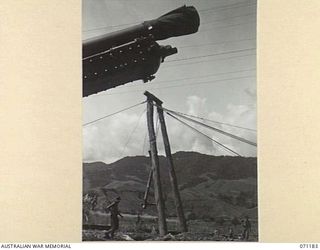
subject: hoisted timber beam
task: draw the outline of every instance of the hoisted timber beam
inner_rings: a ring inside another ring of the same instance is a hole
[[[156,41],[192,34],[198,31],[200,23],[200,17],[198,11],[192,6],[183,6],[167,13],[155,19],[149,20],[137,25],[134,25],[125,29],[105,34],[85,40],[82,47],[83,77],[83,97],[89,96],[137,80],[150,81],[155,78],[155,74],[166,57],[178,53],[177,48],[173,48],[169,45],[165,46],[159,45]]]

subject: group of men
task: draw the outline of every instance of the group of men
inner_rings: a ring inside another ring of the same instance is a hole
[[[109,239],[113,239],[115,231],[119,229],[119,217],[117,216],[123,217],[120,212],[118,206],[121,200],[122,199],[118,196],[112,203],[105,207],[105,211],[110,213],[110,220],[111,224],[110,229],[105,232],[105,238]],[[246,216],[244,220],[243,219],[241,223],[243,228],[242,236],[242,240],[244,240],[248,241],[251,230],[251,223],[248,216]],[[234,239],[234,232],[232,228],[229,228],[228,235],[227,237],[229,241]],[[94,198],[95,202],[96,204],[96,198],[95,200]],[[140,220],[140,216],[139,214],[139,218]]]

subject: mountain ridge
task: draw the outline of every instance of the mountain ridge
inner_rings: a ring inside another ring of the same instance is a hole
[[[221,216],[234,217],[238,217],[246,214],[250,214],[250,216],[257,217],[257,159],[253,157],[223,156],[212,156],[194,152],[188,152],[183,151],[172,154],[182,200],[186,214],[199,218],[207,217],[214,218]],[[150,169],[150,159],[145,156],[129,156],[112,163],[108,164],[101,162],[83,163],[83,189],[84,193],[93,192],[98,195],[98,209],[102,209],[102,204],[112,197],[119,195],[123,198],[120,205],[121,211],[128,213],[136,214],[142,212],[152,214],[156,214],[155,206],[150,207],[143,211],[141,209],[141,205]],[[164,196],[166,201],[167,214],[175,217],[175,210],[171,190],[171,184],[169,179],[166,158],[159,155],[160,173]],[[153,191],[151,188],[150,193],[150,201],[152,202]]]

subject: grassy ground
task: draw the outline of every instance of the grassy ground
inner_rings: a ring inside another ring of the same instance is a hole
[[[241,241],[241,235],[243,229],[241,225],[234,226],[231,222],[227,220],[222,223],[218,223],[213,221],[195,220],[188,220],[188,233],[178,234],[177,231],[177,223],[175,219],[167,219],[168,235],[162,238],[158,237],[157,228],[157,221],[155,217],[149,216],[141,216],[140,222],[137,224],[137,216],[129,215],[124,215],[124,218],[120,218],[120,227],[113,240],[128,240],[130,239],[142,241],[146,240],[150,241],[154,240],[197,241],[228,241],[232,240],[236,241]],[[106,240],[104,237],[105,232],[102,230],[83,230],[83,241],[101,241]],[[89,217],[87,224],[104,225],[109,225],[109,215],[98,212]],[[258,228],[257,221],[251,220],[252,228],[250,234],[249,241],[258,241]],[[230,228],[234,230],[234,235],[233,239],[229,239],[227,236]]]

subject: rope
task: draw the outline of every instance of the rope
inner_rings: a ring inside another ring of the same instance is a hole
[[[253,56],[257,55],[255,53],[253,54],[241,55],[228,57],[226,58],[216,58],[207,60],[195,61],[185,63],[171,64],[170,65],[166,64],[163,65],[162,68],[167,68],[179,66],[190,65],[201,63],[208,62],[213,62],[228,61],[230,59],[240,58],[244,57]]]
[[[195,56],[193,57],[183,58],[171,60],[167,60],[166,62],[168,63],[170,62],[181,61],[193,59],[206,57],[210,57],[215,56],[228,54],[241,52],[253,50],[256,50],[256,48],[246,48],[248,49],[233,50],[219,53],[215,53],[206,55]]]
[[[216,45],[232,43],[234,43],[246,41],[252,41],[256,39],[252,38],[249,38],[247,39],[230,40],[229,40],[217,42],[208,43],[198,44],[189,45],[181,46],[176,46],[180,49],[195,47],[200,47]]]
[[[125,144],[123,149],[119,158],[123,158],[122,157],[125,151],[127,146],[129,143],[131,139],[133,134],[136,130],[139,125],[141,119],[143,115],[146,111],[146,109],[144,109],[139,118],[136,125],[132,131],[131,132],[126,143]]]
[[[114,95],[131,93],[135,92],[139,92],[147,90],[151,91],[163,89],[177,88],[181,87],[199,85],[210,84],[218,82],[229,81],[243,79],[254,78],[257,76],[253,75],[249,75],[247,76],[237,77],[229,78],[214,80],[204,81],[196,82],[185,84],[180,84],[168,86],[152,88],[147,88],[138,90],[134,90],[121,92],[111,93],[112,94],[105,93],[107,94],[102,93],[101,96]]]
[[[186,114],[181,112],[175,111],[171,111],[171,110],[169,111],[173,112],[183,115],[199,119],[204,120],[202,121],[207,121],[223,125],[232,127],[246,130],[250,131],[257,132],[257,130],[249,128],[243,127],[240,126],[227,123],[216,121],[205,118],[200,117],[188,114]]]
[[[168,115],[180,122],[186,126],[190,128],[198,133],[199,133],[204,136],[210,140],[214,142],[225,149],[226,150],[233,153],[234,154],[238,156],[242,156],[241,155],[226,146],[225,146],[219,142],[215,140],[209,136],[203,133],[190,125],[176,117],[168,112],[166,112]]]
[[[205,25],[213,23],[215,23],[223,21],[232,19],[240,17],[243,17],[256,15],[256,12],[250,12],[252,13],[248,13],[243,15],[234,16],[220,19],[212,20],[208,22],[204,22],[200,24],[202,25]]]
[[[83,125],[83,126],[87,126],[93,123],[97,122],[101,120],[117,114],[130,109],[140,105],[146,102],[147,101],[142,101],[144,102],[139,103],[123,109],[116,112],[102,117],[97,119],[84,124]]]
[[[212,12],[225,10],[239,8],[245,7],[256,6],[256,4],[254,3],[247,4],[241,5],[243,3],[249,3],[247,2],[239,2],[239,3],[228,5],[220,6],[207,9],[203,9],[198,11],[199,12],[205,12],[210,11]]]
[[[143,146],[142,155],[146,154],[145,153],[146,140],[147,136],[147,132],[146,131],[144,138]]]
[[[224,131],[214,127],[208,125],[198,121],[185,116],[178,113],[174,111],[173,111],[163,108],[165,111],[174,113],[174,114],[179,116],[180,117],[189,121],[193,122],[210,129],[232,138],[240,141],[253,146],[257,147],[257,144],[254,142],[250,141],[246,139],[230,133]]]
[[[243,69],[235,71],[222,72],[218,72],[213,74],[200,75],[200,76],[193,77],[189,77],[173,79],[160,81],[154,82],[152,84],[153,86],[160,83],[161,83],[180,82],[189,80],[205,78],[209,78],[210,77],[222,75],[229,74],[239,73],[251,71],[255,71],[257,69],[255,68],[251,68],[247,69]],[[139,86],[135,84],[133,85],[129,85],[123,87],[125,88],[132,88],[139,87]],[[162,84],[161,84],[162,86],[164,85]]]

